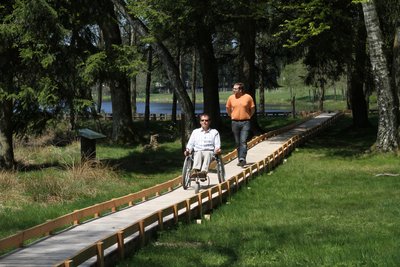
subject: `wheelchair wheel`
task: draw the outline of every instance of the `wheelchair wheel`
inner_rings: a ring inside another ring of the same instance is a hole
[[[217,165],[217,172],[219,183],[221,183],[225,181],[225,170],[223,162],[221,157],[219,156],[216,157]]]
[[[184,190],[185,190],[189,187],[191,182],[190,173],[192,168],[193,162],[193,160],[191,156],[187,156],[185,159],[182,172],[182,185]]]

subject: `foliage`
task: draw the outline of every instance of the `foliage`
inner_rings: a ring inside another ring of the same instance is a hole
[[[88,84],[92,85],[98,81],[104,81],[108,75],[114,67],[118,69],[129,77],[134,77],[141,71],[145,70],[145,63],[138,51],[136,47],[132,46],[125,45],[121,46],[114,45],[113,48],[117,55],[115,60],[111,63],[108,61],[107,56],[105,51],[101,51],[91,55],[89,55],[85,62],[82,62],[79,67],[82,68],[82,77]]]
[[[119,69],[120,71],[124,73],[129,77],[134,77],[140,72],[138,71],[143,71],[146,67],[146,63],[144,59],[142,59],[142,55],[139,52],[135,46],[130,46],[125,45],[121,46],[114,46],[113,48],[116,52],[118,55],[116,61],[115,59],[115,64]]]
[[[108,72],[107,71],[106,56],[107,58],[105,51],[102,51],[91,55],[87,58],[86,62],[81,64],[80,66],[83,70],[81,74],[83,78],[88,84],[92,84],[96,82],[98,80],[103,77],[104,73]]]
[[[299,45],[311,38],[320,34],[325,31],[330,29],[331,25],[326,20],[328,14],[332,11],[329,6],[321,1],[312,1],[296,3],[292,1],[285,1],[280,8],[283,12],[291,14],[298,14],[292,18],[294,19],[286,19],[280,26],[282,30],[275,35],[280,36],[287,34],[290,36],[285,46],[290,47],[294,47]],[[333,1],[326,1],[330,3]]]

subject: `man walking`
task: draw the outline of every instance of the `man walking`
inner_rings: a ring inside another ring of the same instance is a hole
[[[248,94],[244,92],[244,83],[235,83],[233,87],[233,93],[228,99],[226,105],[226,110],[228,114],[231,118],[232,131],[234,135],[235,141],[237,147],[238,159],[238,163],[237,165],[242,167],[246,165],[247,147],[247,139],[249,134],[250,128],[250,120],[253,115],[255,111],[255,106],[253,98]]]

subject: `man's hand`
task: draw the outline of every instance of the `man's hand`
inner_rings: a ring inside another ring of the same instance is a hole
[[[215,150],[214,153],[214,154],[218,155],[221,154],[221,149],[219,148]]]
[[[184,152],[185,157],[186,156],[189,156],[190,154],[190,152],[187,148]]]

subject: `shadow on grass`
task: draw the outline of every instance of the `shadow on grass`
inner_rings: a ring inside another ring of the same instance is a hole
[[[39,171],[48,168],[64,168],[66,167],[57,162],[52,163],[34,164],[27,164],[29,165],[19,162],[17,162],[16,167],[17,165],[16,169],[19,171],[27,172],[34,171]]]
[[[148,151],[137,151],[131,152],[128,156],[116,159],[112,159],[104,160],[108,165],[114,166],[120,170],[128,172],[132,172],[142,174],[153,174],[173,171],[183,166],[184,157],[181,151],[180,147],[175,149],[168,149],[161,147],[155,151],[150,150]]]
[[[306,143],[305,147],[313,149],[318,149],[325,150],[325,154],[329,157],[333,156],[336,157],[352,157],[364,154],[370,151],[370,149],[374,144],[376,140],[377,130],[377,117],[371,117],[370,120],[371,126],[363,128],[354,127],[352,121],[352,117],[346,116],[337,121],[335,125],[322,132],[316,136],[318,138],[313,138]]]

